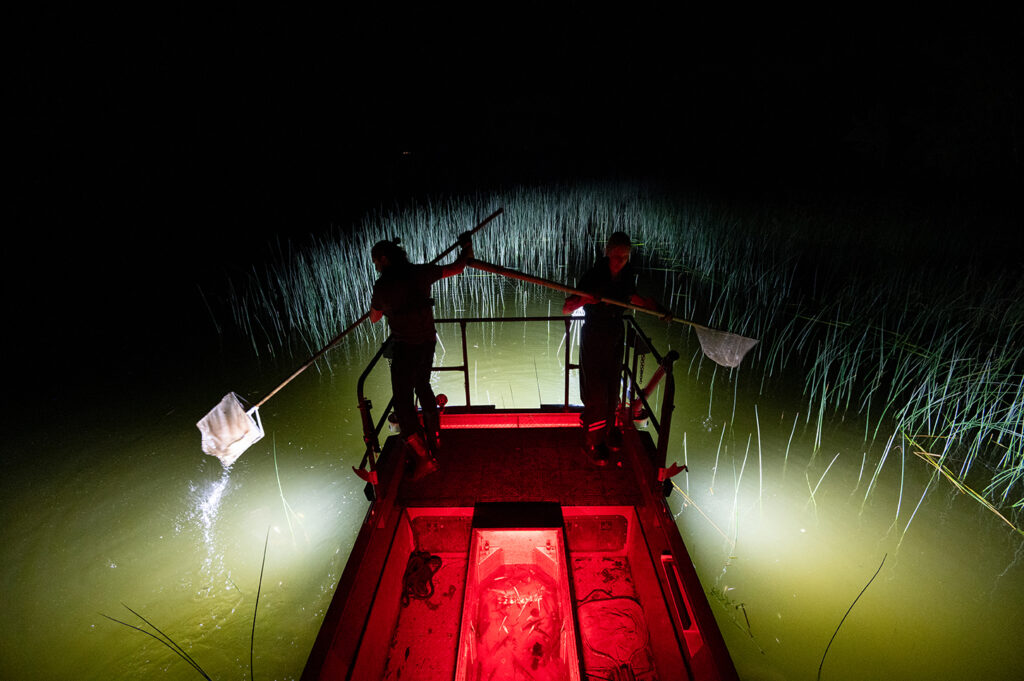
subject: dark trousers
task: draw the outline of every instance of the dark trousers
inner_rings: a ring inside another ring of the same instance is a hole
[[[615,414],[618,404],[624,337],[621,324],[618,330],[594,327],[588,331],[588,324],[584,323],[581,333],[580,352],[580,391],[584,406],[581,418],[584,428],[592,440],[598,442],[604,439],[604,432],[615,425]]]
[[[438,421],[436,399],[430,384],[430,377],[436,340],[423,343],[414,343],[394,342],[391,369],[391,380],[395,412],[403,438],[407,439],[417,433],[422,431],[417,414],[414,397],[418,398],[424,414],[424,419],[428,425]]]

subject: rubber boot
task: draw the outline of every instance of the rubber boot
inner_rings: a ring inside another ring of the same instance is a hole
[[[606,430],[606,441],[609,448],[613,451],[621,451],[623,444],[623,434],[621,428],[618,426],[612,426]]]
[[[418,480],[435,471],[440,467],[437,462],[430,452],[426,444],[424,437],[421,433],[416,433],[404,441],[411,451],[413,467],[409,476],[411,480]]]
[[[609,452],[607,446],[604,441],[604,430],[593,430],[586,433],[586,449],[588,456],[593,464],[600,467],[607,465],[609,458]]]
[[[424,412],[423,419],[426,443],[429,450],[435,457],[439,454],[441,445],[440,432],[440,415],[436,412],[432,413]]]

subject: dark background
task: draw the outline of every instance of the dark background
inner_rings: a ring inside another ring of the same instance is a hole
[[[948,223],[972,207],[1015,211],[1022,168],[1021,10],[987,16],[944,4],[912,15],[866,9],[808,11],[683,9],[667,14],[637,10],[597,16],[589,4],[571,3],[559,9],[520,7],[462,10],[342,9],[322,13],[261,4],[187,10],[183,8],[40,9],[17,23],[11,83],[13,198],[5,260],[8,357],[47,358],[20,363],[30,374],[48,367],[57,373],[93,354],[97,363],[173,347],[211,333],[197,286],[211,290],[259,261],[272,239],[297,239],[356,221],[369,209],[422,196],[536,182],[612,177],[656,177],[707,195],[770,197],[774,200],[833,193],[919,201]]]

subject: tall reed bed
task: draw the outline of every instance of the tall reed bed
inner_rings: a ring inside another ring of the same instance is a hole
[[[318,349],[366,311],[376,275],[368,254],[373,242],[399,236],[413,261],[428,261],[499,205],[505,213],[473,239],[477,258],[573,285],[613,230],[627,231],[639,245],[634,253],[660,298],[680,317],[761,340],[744,362],[744,376],[754,375],[763,393],[774,384],[801,383],[807,403],[803,419],[816,425],[818,442],[829,417],[856,418],[864,422],[864,440],[886,443],[879,467],[892,446],[912,447],[963,482],[974,475],[984,483],[983,497],[999,508],[1024,512],[1024,279],[1019,268],[989,267],[975,235],[968,230],[934,233],[928,220],[908,210],[863,212],[806,206],[730,203],[684,195],[653,184],[613,183],[510,189],[500,193],[433,200],[406,208],[369,214],[355,227],[314,237],[304,244],[279,243],[272,257],[243,281],[231,282],[230,299],[233,317],[258,353],[308,354]],[[440,281],[434,288],[438,315],[520,315],[530,299],[550,299],[550,291],[468,269],[464,275]],[[383,326],[364,324],[355,337],[383,339]],[[698,350],[689,366],[699,372],[703,361]]]

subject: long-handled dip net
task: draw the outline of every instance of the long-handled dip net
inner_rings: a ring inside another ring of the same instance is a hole
[[[257,403],[248,409],[244,408],[238,396],[233,391],[224,396],[220,402],[196,424],[201,433],[201,446],[204,453],[218,458],[224,467],[229,467],[251,446],[265,436],[258,410],[267,401],[332,348],[370,316],[368,310],[364,315],[339,334]],[[499,208],[469,231],[460,236],[459,240],[434,259],[430,264],[435,264],[457,248],[464,238],[471,236],[503,212],[503,208]]]
[[[707,327],[688,320],[672,317],[674,321],[692,326],[695,330],[704,355],[719,365],[730,368],[738,367],[745,356],[759,341],[736,334]],[[473,259],[467,264],[477,269],[543,286],[569,294],[596,298],[601,302],[615,305],[661,317],[665,316],[663,312],[609,298],[599,297],[581,290],[574,289],[552,281],[529,275],[497,265]]]
[[[225,468],[231,466],[244,451],[264,437],[264,431],[257,407],[253,407],[250,411],[245,410],[236,394],[232,392],[224,396],[220,402],[196,424],[202,435],[201,446],[204,453],[218,457]]]

